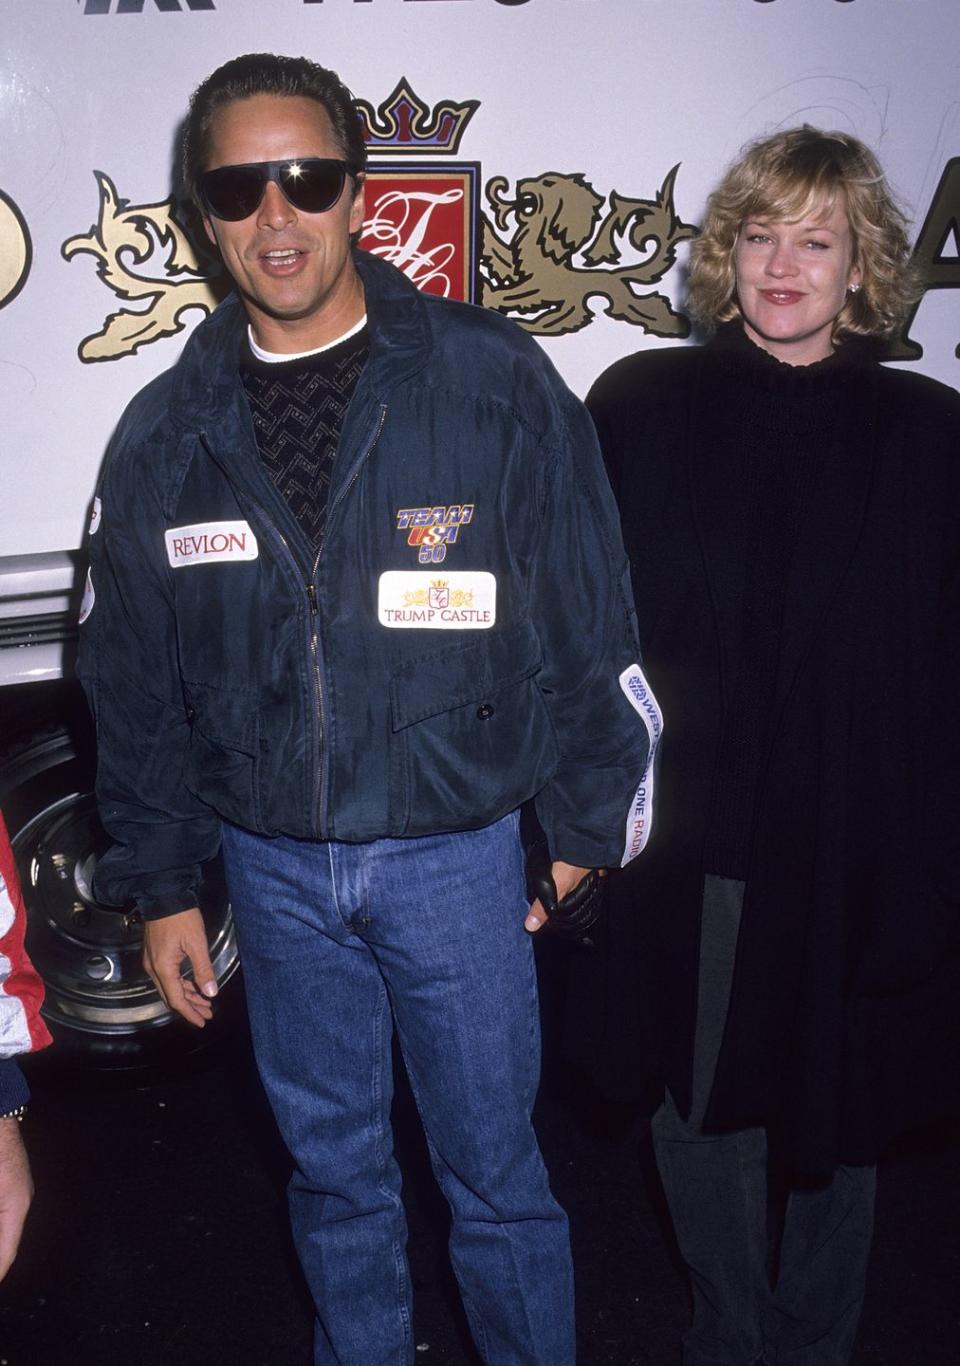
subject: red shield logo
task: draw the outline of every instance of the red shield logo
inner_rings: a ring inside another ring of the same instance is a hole
[[[366,187],[367,213],[358,245],[393,262],[423,291],[470,302],[477,300],[477,257],[480,165],[465,163],[453,165],[388,165],[372,163],[368,172]]]
[[[357,100],[369,156],[366,192],[366,216],[358,245],[393,262],[423,291],[471,302],[479,302],[480,184],[480,164],[448,160],[457,153],[464,132],[479,103],[475,100],[458,103],[446,99],[430,108],[401,80],[390,95],[377,109],[363,100]]]

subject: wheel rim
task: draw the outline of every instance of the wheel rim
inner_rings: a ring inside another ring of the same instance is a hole
[[[102,1036],[122,1036],[162,1028],[176,1018],[163,1002],[142,966],[142,924],[130,907],[119,910],[99,904],[91,890],[96,861],[109,843],[98,819],[93,794],[76,791],[49,802],[11,836],[29,912],[27,949],[46,986],[45,1017],[55,1026]],[[213,970],[222,985],[239,966],[235,932],[222,880],[214,870],[208,878],[201,896]]]

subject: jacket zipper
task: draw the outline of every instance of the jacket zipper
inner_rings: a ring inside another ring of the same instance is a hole
[[[317,774],[313,787],[314,793],[311,825],[316,839],[325,838],[322,827],[327,797],[327,766],[325,750],[325,736],[326,728],[322,681],[322,658],[319,634],[319,608],[316,579],[324,547],[329,516],[352,486],[358,476],[360,469],[377,445],[385,423],[387,406],[381,403],[378,424],[371,440],[362,455],[355,463],[348,480],[329,509],[320,545],[312,566],[312,572],[304,580],[310,615],[310,650],[314,691],[314,704],[317,723],[318,749],[315,761]],[[302,574],[303,564],[294,553],[286,538],[256,499],[249,499],[263,522],[279,540],[295,568]],[[201,439],[214,460],[219,464],[205,436],[202,432]]]
[[[320,556],[319,551],[313,564],[312,573],[308,572],[282,532],[276,525],[261,503],[245,490],[245,496],[263,524],[279,541],[305,588],[310,615],[310,650],[312,669],[314,700],[314,712],[317,723],[317,752],[314,760],[317,775],[313,783],[313,809],[311,813],[311,826],[317,838],[321,838],[319,801],[323,791],[323,753],[325,737],[325,714],[323,700],[318,625],[317,620],[319,608],[315,583]],[[201,440],[214,462],[223,469],[205,434],[201,432]],[[232,482],[224,469],[228,484]]]
[[[316,588],[316,576],[319,565],[319,551],[313,566],[312,578],[306,585],[309,604],[311,633],[310,642],[313,671],[314,697],[318,727],[317,777],[314,786],[314,807],[312,815],[312,824],[316,838],[322,838],[321,826],[325,787],[325,774],[326,766],[324,762],[325,719],[320,662],[318,617],[319,607]]]
[[[317,723],[317,753],[316,760],[318,776],[314,784],[314,806],[311,823],[316,838],[324,838],[320,829],[321,813],[318,801],[323,792],[323,758],[325,735],[325,714],[321,679],[318,618],[319,607],[315,583],[320,556],[319,551],[313,564],[311,577],[304,580],[310,615],[310,645],[314,691],[314,706]],[[302,565],[283,534],[270,519],[260,505],[254,503],[264,521],[277,536],[295,567],[302,575]]]
[[[317,619],[318,605],[315,581],[319,560],[319,552],[314,562],[312,576],[308,578],[304,575],[302,563],[292,549],[282,531],[276,526],[260,503],[252,499],[251,503],[262,522],[277,538],[304,583],[310,614],[310,642],[314,691],[314,708],[317,721],[318,743],[317,764],[318,778],[314,783],[314,809],[311,823],[317,838],[321,838],[319,831],[319,812],[317,808],[317,792],[322,790],[322,758],[325,735],[325,716],[322,692]]]
[[[378,424],[367,448],[355,462],[353,468],[347,481],[338,493],[334,501],[330,506],[329,512],[333,511],[340,503],[357,479],[360,470],[377,445],[384,426],[387,412],[387,404],[381,404]],[[321,542],[320,552],[322,553],[325,530]],[[317,561],[319,564],[319,553]]]
[[[316,578],[324,548],[331,514],[355,482],[360,470],[377,445],[385,423],[387,408],[385,404],[381,404],[379,422],[367,448],[355,463],[349,478],[328,510],[310,581],[307,586],[311,615],[311,646],[314,675],[320,743],[320,753],[318,759],[318,778],[315,786],[313,827],[317,838],[324,838],[321,829],[327,804],[328,770],[323,742],[325,731],[318,622],[319,607],[316,589]]]
[[[311,822],[316,838],[323,838],[321,828],[324,766],[325,718],[321,675],[318,618],[319,607],[315,583],[320,556],[319,550],[310,577],[304,580],[310,615],[310,646],[314,694],[314,706],[317,723],[317,778],[314,783],[314,805]],[[265,523],[273,530],[296,568],[302,573],[302,566],[282,532],[271,521],[261,506],[255,504]]]

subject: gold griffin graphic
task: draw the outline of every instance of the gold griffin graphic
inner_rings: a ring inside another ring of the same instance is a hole
[[[449,595],[449,606],[453,608],[470,607],[473,603],[473,590],[453,589]],[[404,606],[408,607],[429,605],[428,589],[404,590]],[[445,585],[435,585],[441,587]]]
[[[482,303],[515,318],[529,332],[543,336],[576,332],[593,320],[587,301],[592,295],[606,298],[608,316],[637,325],[658,336],[683,337],[689,333],[689,321],[673,309],[669,299],[658,292],[638,293],[636,288],[656,284],[675,262],[678,244],[695,236],[696,228],[679,220],[674,210],[673,193],[678,166],[673,167],[654,199],[629,199],[612,191],[607,212],[600,222],[600,210],[604,200],[581,174],[548,173],[518,182],[515,200],[506,198],[507,180],[501,176],[492,177],[485,186],[495,225],[484,214],[481,265],[484,276]],[[602,269],[618,262],[628,246],[639,256],[635,263]],[[511,214],[518,224],[511,238],[506,237]],[[574,263],[578,252],[583,266]]]
[[[76,236],[63,243],[62,254],[67,261],[80,252],[96,256],[98,277],[123,300],[136,301],[143,307],[119,310],[107,317],[100,332],[85,338],[77,349],[81,360],[87,362],[116,359],[136,352],[139,347],[183,330],[182,314],[193,308],[210,314],[219,299],[209,279],[205,278],[195,247],[175,216],[173,198],[152,204],[132,206],[119,197],[112,181],[103,172],[95,172],[100,194],[99,218],[86,236]],[[163,278],[138,274],[134,268],[146,266],[155,256]]]

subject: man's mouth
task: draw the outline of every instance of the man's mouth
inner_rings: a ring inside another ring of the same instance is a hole
[[[261,265],[268,274],[279,276],[295,272],[306,256],[306,251],[295,247],[277,247],[260,253],[259,258]]]

